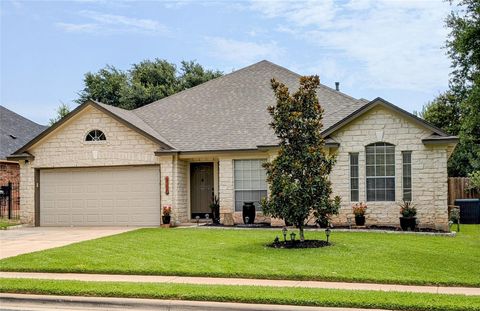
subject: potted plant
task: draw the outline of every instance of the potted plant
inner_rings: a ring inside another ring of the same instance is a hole
[[[218,224],[220,223],[220,211],[219,198],[216,196],[214,196],[210,205],[210,208],[212,212],[212,215],[213,223]]]
[[[400,218],[400,225],[403,231],[405,231],[409,230],[414,231],[416,227],[416,215],[417,211],[414,204],[410,201],[404,201],[398,205],[400,205],[400,214],[402,215]]]
[[[162,209],[162,223],[168,227],[170,226],[171,216],[170,217],[171,211],[171,206],[169,205],[164,205]]]
[[[364,226],[365,224],[365,215],[367,208],[367,204],[362,202],[360,202],[352,205],[353,213],[355,217],[355,222],[357,226]]]

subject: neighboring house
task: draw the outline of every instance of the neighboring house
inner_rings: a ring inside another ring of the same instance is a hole
[[[0,186],[8,186],[10,184],[17,190],[12,192],[12,201],[16,203],[18,202],[18,190],[20,179],[20,169],[18,161],[11,161],[7,160],[7,155],[8,156],[31,140],[41,132],[46,129],[46,127],[29,120],[0,105]],[[2,200],[0,203],[0,208],[5,208]],[[1,216],[4,216],[4,210],[0,211]],[[14,207],[18,208],[18,205]]]
[[[22,184],[21,190],[22,216],[25,221],[42,226],[158,226],[160,222],[160,206],[172,205],[172,217],[175,222],[189,222],[210,212],[209,206],[213,193],[220,198],[221,221],[225,224],[240,223],[243,201],[258,201],[268,192],[262,162],[276,157],[278,140],[269,125],[271,120],[266,108],[276,103],[269,81],[273,77],[289,86],[292,92],[299,86],[299,75],[266,60],[131,111],[89,101],[79,106],[67,116],[18,150],[11,158],[20,160]],[[457,138],[449,135],[411,114],[379,98],[372,101],[358,100],[321,84],[318,90],[318,98],[325,111],[323,132],[329,152],[338,154],[336,165],[331,175],[334,193],[342,198],[341,214],[333,220],[337,224],[345,224],[351,215],[351,204],[360,201],[368,202],[367,225],[399,226],[399,203],[403,199],[412,200],[417,204],[420,226],[447,230],[447,160],[456,145]],[[257,221],[271,221],[260,216]]]

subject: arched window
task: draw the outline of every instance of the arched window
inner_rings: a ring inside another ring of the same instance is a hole
[[[395,201],[395,147],[394,145],[382,142],[371,144],[366,146],[366,193],[367,201]]]
[[[105,141],[106,139],[106,137],[104,133],[100,130],[92,130],[86,135],[85,140],[86,141]]]

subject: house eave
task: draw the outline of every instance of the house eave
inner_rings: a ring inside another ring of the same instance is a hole
[[[14,154],[9,156],[8,155],[6,159],[9,161],[13,161],[28,160],[33,161],[35,157],[32,155],[28,153],[23,153],[19,154]]]
[[[422,143],[425,145],[441,145],[456,144],[459,142],[459,138],[456,136],[440,136],[436,137],[430,137],[422,139]]]

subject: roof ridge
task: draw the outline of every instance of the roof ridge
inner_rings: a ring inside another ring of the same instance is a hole
[[[239,73],[258,65],[262,63],[266,63],[274,66],[281,69],[300,77],[301,75],[290,70],[286,68],[271,62],[267,60],[262,60],[260,61],[250,65],[231,72],[216,78],[207,81],[190,88],[181,91],[171,95],[165,97],[143,106],[137,108],[132,110],[130,110],[136,114],[136,111],[141,111],[143,108],[162,101],[167,98],[171,99],[176,97],[185,92],[193,90],[201,86],[204,86],[220,79],[231,76],[231,75]]]
[[[168,140],[156,130],[141,117],[135,113],[134,114],[133,110],[129,110],[119,107],[111,105],[108,105],[94,100],[90,100],[93,102],[108,110],[112,111],[111,112],[116,114],[123,119],[125,119],[120,115],[118,115],[118,111],[121,111],[122,113],[126,113],[134,117],[140,121],[147,126],[148,126],[149,130],[150,130],[157,134],[159,140],[168,145],[174,149],[176,149],[176,147]],[[126,121],[130,123],[128,120],[124,120]]]
[[[350,99],[357,101],[362,101],[354,97],[340,91],[338,91],[324,84],[320,83],[319,86],[320,87],[324,88],[333,93],[340,95],[349,99]]]

